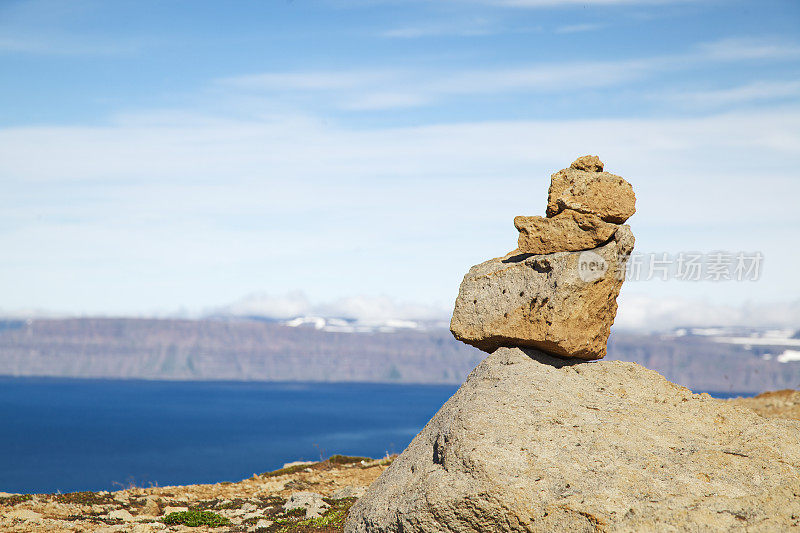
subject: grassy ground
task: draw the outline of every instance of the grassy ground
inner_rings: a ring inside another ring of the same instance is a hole
[[[246,533],[284,533],[337,532],[342,530],[348,511],[355,501],[389,464],[392,459],[376,460],[360,457],[334,456],[325,461],[295,465],[275,471],[262,473],[238,482],[223,482],[211,485],[196,485],[169,487],[130,488],[114,492],[78,492],[63,494],[0,494],[0,531],[27,532],[75,532],[102,531],[106,533],[133,531],[139,533],[178,531],[206,531]],[[284,507],[291,496],[299,491],[317,493],[327,507],[319,516],[308,516],[305,508],[288,509]]]

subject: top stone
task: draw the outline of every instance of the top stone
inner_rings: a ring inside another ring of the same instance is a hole
[[[598,156],[588,155],[577,158],[570,166],[571,169],[582,170],[590,172],[602,172],[604,165]]]
[[[579,158],[568,168],[555,173],[551,177],[546,214],[548,218],[554,217],[565,210],[569,210],[584,214],[594,215],[606,222],[621,224],[635,213],[635,195],[630,184],[621,177],[607,172],[603,172],[603,163],[595,156],[588,155]]]

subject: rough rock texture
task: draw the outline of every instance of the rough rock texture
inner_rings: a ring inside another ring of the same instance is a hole
[[[623,223],[635,213],[635,195],[631,185],[621,177],[610,173],[581,170],[573,167],[559,171],[551,176],[546,213],[548,217],[553,217],[566,209],[597,215],[605,221],[619,224]],[[586,164],[580,162],[585,158],[581,158],[572,164],[582,168],[591,168]]]
[[[515,227],[519,230],[518,249],[519,253],[542,254],[548,254],[561,251],[577,251],[590,249],[606,242],[613,236],[617,229],[617,225],[605,222],[595,215],[579,213],[575,211],[566,210],[551,218],[547,218],[539,216],[517,216],[514,220]]]
[[[604,167],[602,162],[598,156],[591,155],[587,155],[577,158],[570,166],[570,168],[592,172],[602,172]]]
[[[403,453],[351,509],[345,532],[468,532],[491,531],[532,532],[593,531],[784,531],[800,528],[800,421],[764,418],[751,411],[672,384],[658,374],[633,363],[613,361],[569,364],[532,350],[499,349],[482,362]]]
[[[771,391],[762,393],[752,398],[738,398],[727,400],[736,405],[747,407],[752,409],[762,416],[767,417],[787,418],[800,420],[800,390],[784,389],[785,390]]]
[[[605,356],[607,341],[617,308],[616,300],[624,278],[624,260],[633,248],[634,238],[628,226],[621,226],[608,244],[590,251],[578,252],[563,252],[547,255],[516,255],[493,259],[472,267],[461,284],[450,326],[452,332],[457,339],[489,352],[501,346],[519,346],[536,348],[551,354],[582,359],[597,359]]]
[[[283,507],[284,510],[291,510],[300,508],[305,510],[305,516],[308,518],[315,518],[323,515],[326,510],[331,506],[325,502],[321,494],[312,492],[305,491],[301,492],[293,493],[286,502]]]

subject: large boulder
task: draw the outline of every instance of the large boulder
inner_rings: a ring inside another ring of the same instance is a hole
[[[456,339],[490,352],[501,346],[532,347],[555,355],[585,359],[597,359],[605,356],[607,341],[617,308],[616,299],[624,279],[625,261],[633,248],[634,238],[628,226],[620,226],[609,243],[590,251],[578,252],[561,252],[545,255],[516,254],[490,260],[472,267],[461,284],[450,326]]]
[[[347,533],[388,532],[407,533],[508,531],[513,532],[609,531],[784,531],[800,528],[800,420],[766,419],[751,411],[672,384],[657,373],[630,362],[566,362],[532,350],[502,348],[488,356],[351,510],[345,529]]]
[[[518,216],[514,218],[514,225],[520,233],[518,240],[518,253],[547,254],[562,251],[578,251],[594,248],[608,241],[618,229],[617,225],[605,222],[595,215],[568,210],[560,213],[552,218],[537,216]]]
[[[601,171],[603,167],[599,159],[594,164],[585,156],[575,161],[571,166],[552,175],[546,211],[547,217],[553,217],[565,210],[570,210],[599,216],[604,221],[619,224],[623,223],[635,213],[635,196],[631,184],[619,176]]]

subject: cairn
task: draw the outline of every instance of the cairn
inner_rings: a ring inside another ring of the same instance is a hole
[[[622,225],[635,211],[635,197],[631,185],[621,177],[603,171],[603,163],[595,156],[584,156],[573,162],[571,166],[552,175],[545,216],[517,216],[513,222],[519,231],[518,248],[504,257],[492,259],[471,268],[462,282],[450,326],[455,338],[490,353],[501,346],[534,348],[560,357],[590,360],[605,357],[606,346],[617,308],[616,300],[624,279],[626,261],[633,248],[634,238],[629,226]]]
[[[345,533],[430,533],[610,531],[786,531],[800,528],[800,420],[767,420],[756,413],[673,384],[657,373],[630,362],[586,360],[603,358],[627,258],[635,243],[629,227],[622,224],[633,214],[635,198],[628,182],[604,171],[598,158],[586,155],[552,176],[546,217],[516,217],[515,224],[520,233],[517,251],[472,267],[462,282],[450,328],[458,339],[491,352],[350,511],[345,527]]]

